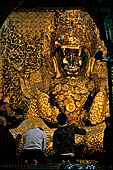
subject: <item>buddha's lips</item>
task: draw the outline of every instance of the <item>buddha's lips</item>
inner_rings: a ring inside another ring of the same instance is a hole
[[[63,69],[68,73],[66,74],[73,74],[77,75],[79,73],[80,67],[76,66],[77,65],[73,66],[75,65],[71,65]]]

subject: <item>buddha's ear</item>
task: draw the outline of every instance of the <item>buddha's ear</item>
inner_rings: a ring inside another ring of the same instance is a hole
[[[86,69],[85,67],[86,70],[85,75],[86,77],[90,77],[90,76],[93,72],[94,69],[95,59],[91,54],[90,50],[87,48],[83,48],[81,51],[81,56],[83,52],[83,61],[86,66],[85,65]]]
[[[92,57],[88,59],[86,67],[86,71],[85,75],[88,77],[91,77],[89,76],[93,73],[95,61],[95,58]]]

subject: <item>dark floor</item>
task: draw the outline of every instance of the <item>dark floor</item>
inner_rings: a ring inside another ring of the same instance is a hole
[[[72,164],[63,164],[49,163],[49,162],[46,164],[31,164],[25,165],[20,163],[14,164],[0,164],[0,170],[6,170],[4,169],[11,170],[25,170],[40,169],[46,169],[44,170],[49,169],[80,169],[84,170],[87,169],[102,170],[113,170],[113,168],[112,164],[108,163],[104,163],[93,160],[76,160],[76,163]]]

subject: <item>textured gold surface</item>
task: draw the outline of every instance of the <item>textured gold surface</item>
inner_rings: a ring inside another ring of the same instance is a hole
[[[59,108],[54,104],[56,104],[63,110],[67,105],[67,109],[65,113],[68,117],[70,125],[72,122],[81,127],[85,127],[88,133],[83,137],[77,135],[76,140],[78,146],[83,144],[82,152],[81,155],[87,155],[89,150],[91,155],[95,152],[101,152],[102,148],[102,143],[103,131],[105,126],[102,122],[109,114],[109,102],[107,78],[107,73],[106,64],[95,60],[94,57],[97,51],[102,50],[103,52],[103,57],[106,57],[107,50],[104,43],[100,38],[99,31],[91,16],[86,12],[80,9],[70,10],[57,10],[47,10],[28,12],[30,11],[14,12],[9,15],[6,21],[3,25],[0,32],[1,44],[0,59],[2,66],[0,65],[1,88],[0,92],[4,95],[2,97],[11,104],[12,108],[20,107],[24,109],[25,119],[18,128],[10,130],[16,138],[17,133],[22,134],[29,129],[38,126],[36,125],[43,127],[46,132],[48,137],[47,144],[46,155],[52,153],[52,137],[54,129],[52,130],[45,126],[41,118],[44,118],[49,121],[55,123],[57,115],[59,114]],[[86,69],[86,73],[80,77],[63,77],[59,69],[59,58],[51,57],[54,51],[59,45],[63,46],[67,45],[79,47],[86,46],[86,53],[89,58]],[[88,110],[84,108],[84,107],[89,95],[93,95],[92,91],[96,88],[97,92]],[[89,121],[93,126],[86,127],[84,121]],[[23,141],[22,139],[19,148],[19,153],[21,153],[23,146]],[[57,79],[52,79],[52,78],[57,70]],[[54,97],[54,103],[50,96],[50,91]],[[70,108],[68,104],[72,104],[74,109]],[[52,62],[54,58],[56,59],[53,66]],[[64,35],[64,39],[60,38]]]

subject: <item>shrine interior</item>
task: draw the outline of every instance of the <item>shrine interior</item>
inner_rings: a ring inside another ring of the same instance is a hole
[[[113,4],[112,0],[107,1],[105,0],[56,0],[52,2],[45,0],[14,0],[1,0],[0,5],[0,99],[2,99],[10,104],[12,109],[22,108],[24,111],[24,120],[17,128],[9,129],[16,139],[17,134],[23,135],[27,130],[38,126],[42,127],[47,134],[47,145],[45,153],[50,160],[54,152],[52,148],[52,138],[55,128],[49,128],[44,120],[52,124],[57,123],[56,118],[62,109],[68,117],[69,124],[73,123],[80,127],[85,128],[87,133],[84,136],[76,135],[75,138],[77,148],[76,153],[78,160],[88,160],[94,163],[98,162],[103,157],[103,138],[105,126],[105,118],[110,116],[113,121],[112,110],[113,112],[113,48]],[[21,161],[21,154],[23,150],[23,137],[21,137],[18,147],[17,155],[19,160]]]

